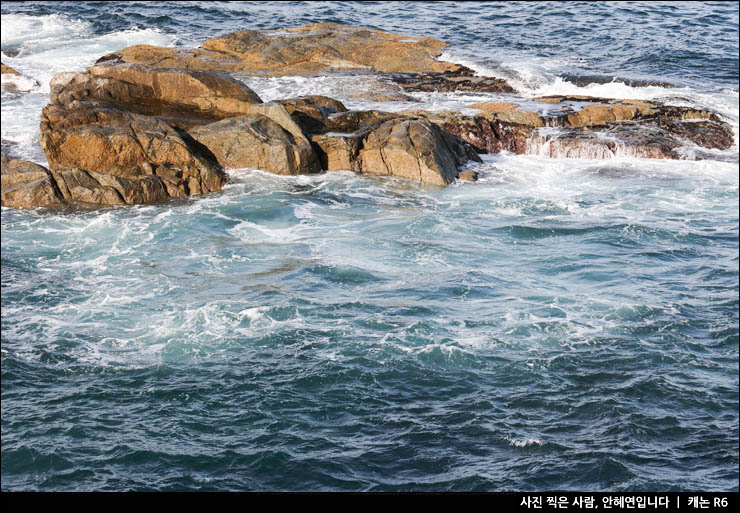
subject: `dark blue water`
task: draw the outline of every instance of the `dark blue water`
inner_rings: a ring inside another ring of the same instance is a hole
[[[482,180],[438,190],[338,173],[308,177],[275,176],[257,171],[234,171],[225,192],[168,204],[61,213],[2,209],[2,490],[738,490],[738,176],[736,147],[703,161],[549,159],[535,156],[492,155],[478,169]],[[40,2],[2,4],[3,59],[39,83],[29,95],[3,95],[3,137],[39,162],[38,115],[48,98],[48,79],[54,72],[83,68],[105,53],[130,44],[195,45],[215,35],[246,28],[278,28],[320,21],[337,21],[404,33],[432,35],[452,43],[448,55],[511,79],[521,93],[572,92],[679,100],[717,110],[736,128],[738,113],[738,9],[736,4],[585,3],[484,4],[458,3],[165,3]],[[353,82],[318,77],[249,82],[264,99],[317,92],[341,97]],[[459,95],[419,96],[421,107],[473,101]],[[673,89],[629,81],[673,82]]]

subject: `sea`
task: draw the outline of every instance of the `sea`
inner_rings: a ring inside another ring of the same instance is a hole
[[[102,55],[135,44],[190,48],[221,34],[244,29],[277,29],[329,21],[442,39],[450,44],[441,57],[510,81],[518,99],[557,94],[657,100],[714,110],[733,127],[735,143],[730,150],[702,152],[687,145],[682,160],[641,159],[617,152],[597,158],[551,158],[539,155],[490,154],[472,166],[481,179],[438,188],[345,172],[283,177],[251,169],[232,170],[223,192],[163,204],[59,211],[2,209],[1,420],[1,491],[544,491],[738,491],[738,262],[738,4],[734,2],[136,2],[1,2],[2,61],[24,74],[20,79],[3,75],[2,138],[16,156],[47,165],[39,144],[39,117],[55,73],[84,70]],[[481,101],[507,101],[512,95],[488,93],[413,93],[414,101],[369,101],[355,96],[357,75],[241,79],[266,101],[317,93],[341,100],[351,109],[462,109]]]

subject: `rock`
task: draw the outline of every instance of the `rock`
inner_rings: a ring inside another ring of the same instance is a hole
[[[24,160],[11,159],[2,154],[1,173],[1,205],[8,207],[28,208],[39,207],[51,207],[63,205],[64,201],[51,175],[47,169],[34,163]]]
[[[216,71],[196,71],[151,67],[129,64],[106,64],[94,66],[84,73],[61,73],[51,80],[50,102],[59,105],[66,105],[75,100],[101,100],[113,102],[120,108],[141,114],[158,117],[183,128],[245,114],[252,105],[261,103],[261,99],[250,89],[225,73]]]
[[[597,131],[587,131],[580,129],[567,129],[554,134],[548,134],[542,135],[537,133],[528,141],[525,153],[558,158],[575,158],[606,159],[616,157],[630,157],[672,159],[677,159],[682,157],[677,151],[682,145],[680,141],[656,127],[652,126],[637,126],[633,124],[617,124],[609,127],[608,134],[602,134]]]
[[[97,206],[133,204],[143,204],[160,202],[177,197],[185,197],[185,183],[180,186],[168,184],[162,177],[153,175],[147,176],[138,176],[127,178],[109,174],[62,166],[52,167],[52,174],[65,200],[70,203]]]
[[[17,76],[21,76],[21,73],[20,73],[11,67],[4,64],[0,63],[0,68],[1,74],[8,74]]]
[[[477,155],[451,135],[429,121],[417,119],[393,119],[383,123],[367,136],[359,153],[362,173],[366,174],[401,177],[426,184],[447,185],[456,179],[458,167],[469,159],[480,161]]]
[[[306,96],[302,97],[282,100],[278,100],[278,103],[282,104],[293,119],[301,128],[306,134],[310,135],[324,132],[327,129],[328,117],[336,113],[348,112],[346,108],[340,101],[323,96]]]
[[[305,136],[298,137],[272,119],[262,114],[256,113],[228,119],[199,127],[190,132],[193,138],[212,152],[222,166],[230,168],[254,168],[279,174],[315,173],[320,171],[319,160]]]
[[[389,80],[398,84],[406,91],[442,91],[515,92],[503,79],[477,76],[473,70],[454,63],[436,60],[448,44],[430,37],[400,35],[336,23],[326,22],[281,30],[247,30],[226,34],[205,41],[200,49],[177,49],[139,45],[123,49],[103,57],[98,62],[120,62],[198,70],[207,69],[275,76],[313,74],[331,72],[360,71],[387,73]],[[363,89],[359,95],[383,101],[390,100],[414,100],[397,89],[373,79],[377,86]]]
[[[510,102],[499,102],[495,103],[479,103],[471,105],[470,108],[482,110],[486,118],[511,123],[521,124],[533,127],[544,127],[545,123],[542,117],[534,112],[518,109],[517,104]]]
[[[658,126],[667,132],[676,137],[687,140],[703,148],[725,150],[731,148],[734,143],[732,131],[726,123],[710,120],[695,121],[691,120],[674,121],[674,120],[663,119],[658,121]]]
[[[476,104],[471,106],[485,111],[481,116],[466,116],[456,112],[425,113],[418,111],[404,111],[406,115],[421,116],[438,125],[472,145],[477,151],[497,153],[503,150],[518,154],[528,153],[575,158],[608,158],[617,155],[651,158],[686,158],[676,151],[687,140],[701,147],[715,149],[729,149],[733,143],[733,133],[730,125],[720,120],[716,114],[706,110],[689,107],[669,106],[654,101],[634,100],[612,100],[580,97],[554,97],[559,101],[566,98],[570,101],[598,101],[602,103],[587,104],[580,110],[541,116],[534,112],[518,109],[516,103],[510,102]],[[539,134],[539,128],[558,127],[565,129],[556,134]]]
[[[327,131],[343,133],[353,133],[364,130],[367,131],[376,128],[385,121],[400,118],[400,114],[384,112],[373,110],[367,111],[351,111],[329,115],[327,119],[325,130]]]
[[[616,104],[618,105],[597,104],[593,105],[586,105],[579,111],[572,114],[568,115],[565,121],[566,126],[575,128],[580,127],[588,127],[605,126],[610,123],[617,121],[629,121],[652,116],[656,114],[657,110],[650,107]]]
[[[535,127],[518,123],[514,123],[480,115],[474,116],[468,116],[455,112],[443,112],[435,113],[419,111],[411,111],[404,114],[415,116],[421,116],[469,144],[479,153],[499,153],[503,151],[507,151],[518,154],[526,153],[527,143],[535,131]]]
[[[275,76],[351,70],[371,70],[383,72],[439,72],[459,69],[457,65],[435,59],[447,45],[435,38],[399,35],[347,25],[327,22],[280,30],[247,30],[227,34],[204,41],[201,49],[176,49],[139,45],[121,50],[103,57],[99,62],[109,61],[135,63],[155,66],[247,72],[261,72]]]
[[[203,70],[238,71],[240,59],[221,52],[217,52],[199,49],[158,47],[149,45],[135,45],[104,56],[97,60],[95,64],[111,63],[131,63],[154,67],[175,68],[194,70]]]
[[[334,70],[367,69],[383,72],[405,72],[444,71],[457,69],[457,65],[435,59],[447,45],[443,42],[433,38],[400,35],[348,25],[328,22],[281,30],[260,31],[252,30],[241,31],[210,39],[202,44],[204,49],[223,53],[240,59],[239,71],[257,70],[280,73],[284,75]]]
[[[355,134],[354,133],[346,134],[338,133],[334,132],[321,135],[316,135],[311,138],[315,148],[323,169],[329,171],[338,171],[347,170],[359,173],[362,171],[360,163],[358,159],[359,152],[363,145],[363,140],[368,131]]]
[[[478,173],[474,171],[470,170],[464,170],[459,172],[457,178],[458,180],[467,181],[477,181],[478,179]]]
[[[344,89],[343,93],[349,98],[356,100],[360,100],[376,102],[405,101],[403,102],[418,102],[419,100],[412,96],[405,93],[403,88],[399,85],[393,82],[390,78],[384,77],[379,77],[375,75],[356,80],[351,86]]]
[[[471,69],[459,66],[455,71],[393,74],[389,77],[407,92],[480,92],[513,93],[516,91],[504,80],[498,78],[478,76]]]
[[[50,164],[50,170],[66,201],[98,204],[145,203],[220,190],[226,180],[226,176],[210,151],[200,145],[187,134],[158,119],[123,110],[108,102],[74,100],[66,106],[51,104],[42,110],[41,129],[41,145]]]

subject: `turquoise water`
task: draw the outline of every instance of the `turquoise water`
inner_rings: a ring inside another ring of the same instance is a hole
[[[10,490],[672,490],[738,490],[738,173],[736,147],[705,161],[661,161],[642,159],[579,160],[507,155],[484,155],[480,181],[436,189],[339,173],[293,178],[250,170],[235,170],[224,192],[162,205],[61,212],[2,210],[2,490]],[[290,26],[329,18],[414,34],[430,33],[454,43],[451,52],[513,77],[523,93],[547,90],[613,91],[644,97],[682,96],[688,103],[712,107],[737,124],[737,7],[730,4],[668,7],[639,4],[594,6],[548,5],[539,18],[552,36],[544,43],[531,38],[539,5],[469,7],[465,4],[289,4],[266,22],[263,5],[206,4],[183,7],[166,3],[117,6],[105,17],[95,1],[70,4],[3,4],[3,47],[21,47],[18,56],[4,59],[40,82],[27,96],[3,95],[3,138],[18,142],[18,150],[43,163],[37,140],[39,109],[49,97],[38,55],[58,55],[57,66],[80,70],[105,51],[137,42],[187,45],[236,28]],[[341,88],[320,79],[290,78],[249,82],[264,99],[333,90],[341,98]],[[627,57],[628,40],[614,36],[613,17],[641,20],[636,11],[647,12],[649,22],[620,24],[620,30],[645,35],[641,53]],[[573,78],[590,75],[675,80],[680,89]],[[700,39],[694,60],[682,56],[684,41],[664,35],[673,29]],[[574,31],[589,62],[575,62],[566,30]],[[421,102],[432,107],[468,97],[418,95]],[[700,33],[680,22],[690,19],[713,29]]]

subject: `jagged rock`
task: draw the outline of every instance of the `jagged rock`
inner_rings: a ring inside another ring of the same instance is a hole
[[[394,119],[385,122],[367,136],[359,153],[359,157],[363,174],[379,175],[401,177],[427,184],[440,185],[447,185],[457,177],[458,167],[469,159],[480,161],[476,154],[454,137],[430,122],[418,119]]]
[[[1,186],[1,205],[9,207],[25,208],[42,207],[51,207],[63,205],[64,201],[51,175],[47,169],[37,164],[24,160],[11,159],[3,154],[1,158],[0,172]]]
[[[703,148],[724,150],[729,149],[734,143],[733,135],[731,130],[727,124],[714,120],[703,120],[699,121],[693,120],[676,120],[662,119],[658,121],[658,126],[667,132],[676,137],[690,141]]]
[[[633,100],[612,100],[579,96],[575,97],[554,97],[559,101],[565,98],[582,102],[595,100],[603,103],[586,104],[580,111],[569,111],[542,116],[534,112],[519,109],[511,102],[470,105],[484,111],[482,115],[468,116],[455,112],[428,113],[417,111],[404,111],[406,115],[421,116],[440,126],[474,146],[480,152],[493,152],[507,151],[518,154],[534,153],[556,157],[608,158],[618,154],[649,158],[687,158],[676,150],[687,140],[704,148],[727,149],[733,145],[732,128],[711,111],[679,106],[668,106],[655,101]],[[538,128],[559,127],[564,129],[557,133],[540,134]]]
[[[41,131],[41,145],[50,164],[50,170],[67,201],[98,204],[143,203],[220,190],[227,178],[210,151],[200,145],[187,134],[158,119],[123,110],[108,102],[74,100],[65,106],[50,104],[42,110]],[[88,188],[92,193],[78,192]]]
[[[54,77],[51,82],[50,100],[52,104],[66,105],[75,100],[101,100],[113,102],[119,107],[137,113],[161,118],[176,126],[187,127],[245,114],[252,105],[261,103],[261,99],[250,89],[225,73],[216,71],[195,71],[165,68],[155,68],[130,64],[106,64],[94,66],[82,73],[63,73]]]
[[[457,69],[443,72],[433,72],[392,74],[390,78],[408,92],[480,92],[513,93],[516,91],[504,80],[492,77],[477,76],[474,71],[460,65]]]

